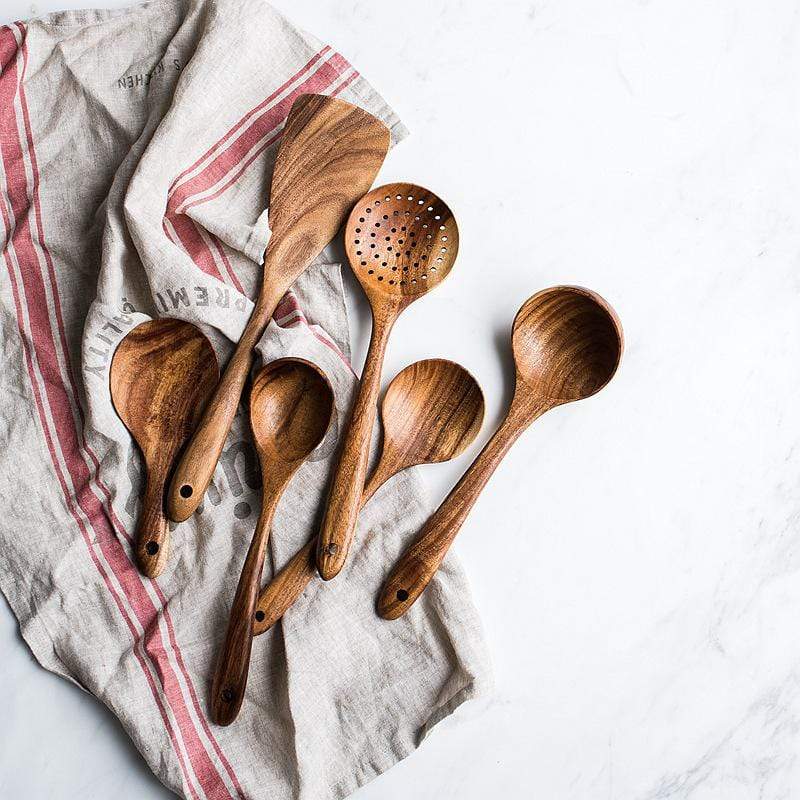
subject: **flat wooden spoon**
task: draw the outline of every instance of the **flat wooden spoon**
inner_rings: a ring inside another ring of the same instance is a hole
[[[235,719],[241,706],[247,681],[252,642],[254,613],[272,519],[279,500],[295,472],[323,439],[330,423],[333,411],[333,392],[325,376],[315,365],[300,359],[285,358],[271,362],[257,376],[252,389],[250,404],[250,421],[261,465],[263,484],[262,509],[243,567],[230,614],[226,637],[212,685],[211,711],[213,720],[221,725],[228,725]]]
[[[321,578],[328,580],[336,576],[345,563],[360,507],[372,431],[377,411],[376,405],[385,350],[392,327],[403,310],[441,282],[452,269],[458,249],[458,229],[450,209],[434,193],[413,184],[397,183],[375,189],[363,198],[351,212],[345,231],[345,246],[349,262],[371,305],[373,324],[371,339],[358,392],[342,444],[330,491],[317,549],[317,564]]]
[[[388,151],[389,130],[372,115],[341,100],[321,95],[303,95],[293,105],[287,120],[275,164],[270,194],[269,221],[272,233],[265,253],[262,286],[253,312],[198,428],[175,471],[168,495],[168,515],[175,521],[184,521],[196,510],[209,484],[235,415],[244,384],[252,364],[252,351],[262,335],[279,301],[299,276],[336,234],[353,205],[370,187]]]
[[[178,319],[162,318],[142,323],[128,333],[116,349],[110,368],[110,387],[113,406],[143,453],[146,469],[146,488],[135,540],[135,552],[138,566],[143,573],[152,579],[162,572],[169,555],[168,524],[163,508],[166,482],[175,457],[194,430],[204,406],[218,380],[219,372],[216,356],[208,339],[192,324]]]
[[[584,288],[561,286],[541,291],[528,299],[519,311],[513,324],[512,345],[516,370],[516,388],[506,418],[468,470],[424,527],[418,539],[400,559],[385,584],[378,602],[378,612],[384,619],[395,619],[405,613],[421,594],[435,573],[479,494],[511,446],[531,423],[549,409],[593,395],[605,386],[616,372],[623,351],[623,335],[621,325],[614,311],[599,295]]]
[[[448,461],[461,454],[474,440],[481,427],[484,411],[483,395],[475,379],[460,365],[443,359],[417,361],[400,372],[388,387],[382,405],[382,416],[384,432],[382,453],[379,461],[363,491],[361,503],[362,508],[389,478],[414,465]],[[261,592],[256,609],[253,630],[256,636],[273,626],[300,596],[317,572],[315,559],[316,537],[297,553]]]

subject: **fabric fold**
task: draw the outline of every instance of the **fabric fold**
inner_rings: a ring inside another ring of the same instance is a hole
[[[0,496],[6,516],[0,530],[0,586],[18,619],[23,636],[42,666],[76,683],[111,708],[158,779],[184,798],[342,798],[413,750],[433,723],[487,686],[488,659],[463,572],[452,555],[425,596],[405,619],[389,625],[374,614],[374,598],[386,571],[431,510],[418,474],[413,470],[388,483],[361,514],[355,555],[342,576],[331,584],[313,583],[279,626],[255,641],[247,696],[237,724],[223,729],[208,722],[208,691],[239,573],[259,510],[261,477],[243,402],[199,513],[172,531],[172,556],[164,573],[153,582],[137,572],[131,549],[143,486],[140,454],[111,405],[108,370],[116,346],[134,326],[152,317],[173,316],[193,322],[209,337],[223,366],[251,311],[269,228],[264,210],[275,152],[290,104],[304,91],[334,94],[381,117],[397,142],[406,131],[390,107],[340,54],[295,27],[261,0],[158,0],[123,11],[65,12],[0,28],[0,214],[3,257],[0,272],[0,342],[4,356]],[[336,391],[337,424],[289,487],[276,513],[266,579],[315,532],[337,442],[355,386],[340,268],[320,261],[299,279],[280,304],[258,348],[262,361],[293,354],[310,359],[326,372]]]

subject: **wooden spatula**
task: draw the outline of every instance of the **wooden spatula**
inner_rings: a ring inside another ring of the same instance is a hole
[[[243,387],[251,366],[253,348],[262,335],[279,301],[299,276],[336,234],[356,201],[368,191],[388,151],[390,138],[388,129],[371,114],[341,100],[319,95],[303,95],[292,106],[277,155],[270,194],[269,221],[272,234],[265,254],[263,281],[256,305],[234,353],[195,434],[176,468],[167,497],[168,516],[175,521],[184,521],[196,510],[209,484],[236,412]]]

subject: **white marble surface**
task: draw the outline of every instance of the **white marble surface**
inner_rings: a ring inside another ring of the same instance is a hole
[[[495,662],[496,693],[466,707],[435,730],[417,753],[356,795],[359,800],[484,800],[487,796],[563,800],[781,800],[800,797],[800,547],[800,223],[800,8],[795,1],[588,0],[345,2],[275,0],[280,10],[342,51],[396,106],[413,133],[390,157],[382,177],[415,179],[439,191],[457,213],[463,238],[456,271],[435,295],[413,306],[400,321],[388,354],[387,377],[417,357],[442,356],[458,360],[475,374],[486,392],[488,411],[482,443],[500,418],[510,393],[507,335],[515,310],[532,291],[559,282],[586,284],[614,303],[626,328],[627,350],[619,375],[600,396],[544,416],[513,449],[472,513],[457,545],[469,573]],[[5,603],[0,608],[0,682],[5,689],[0,737],[0,798],[134,798],[167,796],[101,705],[34,665]],[[427,470],[434,490],[443,495],[469,459]],[[3,0],[0,22],[32,15],[28,2]],[[83,4],[71,0],[38,0],[35,13]],[[365,310],[357,298],[358,353],[365,351]]]

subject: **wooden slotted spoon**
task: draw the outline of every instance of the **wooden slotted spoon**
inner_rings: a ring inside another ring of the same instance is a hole
[[[390,478],[411,466],[448,461],[461,454],[474,440],[481,427],[484,411],[483,395],[475,379],[460,365],[444,359],[431,359],[415,362],[400,372],[388,387],[381,406],[384,434],[380,459],[363,491],[361,507],[365,505],[379,488]],[[316,536],[295,555],[262,591],[256,608],[253,631],[257,635],[273,626],[300,596],[317,571],[315,562]]]
[[[385,350],[392,327],[403,310],[441,282],[452,269],[458,250],[458,229],[451,211],[441,199],[424,188],[409,183],[396,183],[377,188],[364,197],[351,212],[345,231],[345,246],[349,261],[370,302],[373,322],[372,334],[358,392],[343,441],[318,542],[317,565],[321,578],[328,580],[336,576],[345,562],[357,520],[366,473],[370,439],[377,411],[376,405]]]
[[[219,376],[217,360],[211,344],[201,331],[189,322],[170,318],[162,318],[142,323],[128,333],[117,348],[111,363],[110,376],[111,397],[115,409],[141,450],[146,466],[146,488],[135,540],[135,552],[139,569],[152,579],[162,572],[169,556],[168,525],[163,509],[166,482],[175,457],[192,432]]]
[[[258,375],[253,385],[250,403],[250,420],[263,477],[262,508],[242,570],[230,614],[229,622],[221,657],[213,680],[211,706],[214,722],[226,726],[235,719],[241,706],[247,681],[252,645],[254,610],[257,601],[267,544],[274,512],[285,489],[296,471],[323,439],[329,426],[333,411],[333,391],[323,373],[314,365],[302,359],[286,358],[269,363]]]
[[[388,129],[372,115],[339,99],[311,94],[301,96],[293,105],[286,123],[275,164],[270,194],[269,221],[272,233],[264,256],[263,281],[256,305],[212,399],[195,434],[176,468],[168,495],[168,515],[175,521],[184,521],[196,510],[209,484],[235,415],[244,384],[253,360],[252,351],[263,333],[279,301],[299,276],[336,234],[356,201],[369,189],[388,151],[390,137]]]
[[[598,392],[611,380],[619,364],[623,348],[623,335],[620,322],[613,310],[598,294],[579,287],[559,286],[542,291],[529,298],[518,312],[513,325],[512,346],[516,370],[516,387],[506,418],[453,490],[425,525],[418,539],[399,560],[385,584],[378,602],[378,613],[386,619],[395,619],[404,614],[421,594],[435,573],[481,491],[511,446],[528,426],[546,411],[563,404],[586,398]]]

